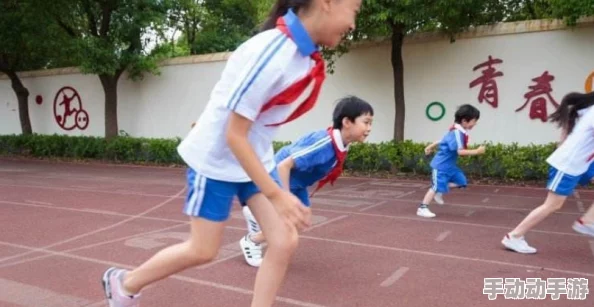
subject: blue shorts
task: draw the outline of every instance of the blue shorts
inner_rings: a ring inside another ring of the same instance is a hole
[[[580,177],[579,182],[580,185],[585,186],[589,184],[594,176],[594,163],[591,163],[587,171]]]
[[[467,180],[463,172],[459,168],[455,168],[447,171],[432,169],[432,189],[438,193],[449,193],[449,183],[453,183],[457,185],[459,189],[467,186]]]
[[[549,169],[549,176],[547,185],[547,189],[556,194],[563,196],[568,196],[572,194],[575,188],[580,181],[583,175],[579,176],[574,176],[566,174],[562,172],[551,166]]]
[[[291,193],[297,197],[306,207],[310,207],[311,203],[310,202],[309,195],[307,189],[303,188],[297,188],[295,189],[291,189]],[[253,187],[250,187],[251,190],[253,188],[255,192],[252,195],[257,193],[260,190],[252,183]],[[245,202],[240,202],[242,206],[244,206],[248,204]]]
[[[183,211],[186,215],[203,218],[210,221],[217,222],[221,222],[225,221],[229,218],[234,197],[238,197],[240,203],[246,203],[251,197],[261,192],[253,182],[229,182],[210,179],[203,176],[192,169],[188,167],[187,174],[187,178],[188,190]],[[281,186],[280,180],[276,169],[269,173],[273,179]]]

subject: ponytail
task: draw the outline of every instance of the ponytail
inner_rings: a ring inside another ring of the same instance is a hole
[[[296,14],[299,9],[308,7],[311,1],[312,0],[277,0],[275,4],[272,8],[269,14],[267,20],[263,24],[261,28],[261,32],[275,28],[276,24],[278,18],[284,16],[291,8]]]
[[[566,130],[568,135],[571,133],[575,125],[578,115],[578,111],[582,109],[588,108],[594,105],[594,92],[586,94],[573,92],[566,95],[563,99],[560,105],[556,111],[549,116],[550,122],[557,122],[558,126]]]

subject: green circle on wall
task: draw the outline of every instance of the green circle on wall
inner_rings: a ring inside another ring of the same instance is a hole
[[[435,101],[431,103],[426,107],[426,117],[433,121],[437,121],[441,119],[445,116],[446,112],[444,105],[441,102]],[[440,114],[436,116],[432,116],[430,110],[436,106],[440,109]]]

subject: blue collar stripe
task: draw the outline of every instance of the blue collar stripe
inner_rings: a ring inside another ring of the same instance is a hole
[[[295,14],[291,8],[283,18],[291,35],[301,54],[305,56],[309,56],[313,53],[318,49],[299,19]]]

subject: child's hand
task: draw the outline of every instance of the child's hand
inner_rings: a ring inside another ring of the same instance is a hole
[[[483,145],[479,146],[476,150],[477,154],[484,154],[485,152],[485,147],[486,146]]]
[[[284,189],[279,191],[276,195],[270,198],[270,200],[281,217],[285,222],[296,227],[300,231],[302,231],[309,227],[311,222],[311,209],[307,207],[295,196],[290,192]]]
[[[430,146],[426,146],[428,147],[424,147],[426,148],[424,149],[425,155],[430,155],[432,152],[432,148]]]

